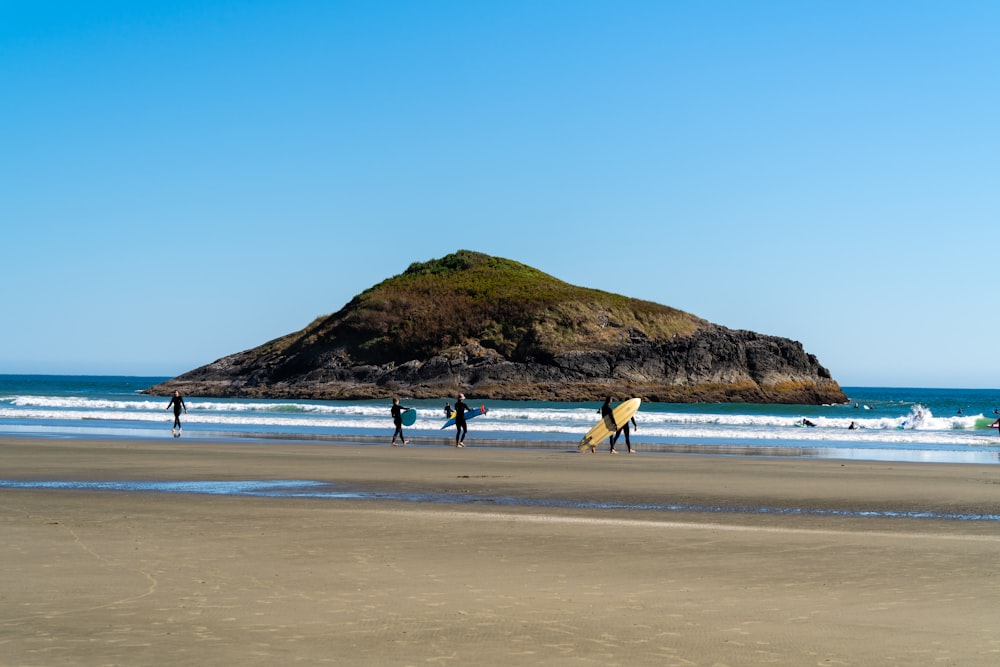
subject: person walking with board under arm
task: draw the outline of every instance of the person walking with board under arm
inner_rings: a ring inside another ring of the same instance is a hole
[[[392,446],[398,446],[396,440],[398,436],[404,446],[410,442],[404,437],[402,427],[402,413],[411,409],[400,405],[398,397],[392,399],[391,415],[394,423],[395,429],[392,440]]]
[[[465,447],[464,440],[467,433],[466,411],[469,409],[465,401],[465,395],[460,393],[458,399],[454,407],[455,413],[455,421],[456,431],[455,446],[459,448]]]

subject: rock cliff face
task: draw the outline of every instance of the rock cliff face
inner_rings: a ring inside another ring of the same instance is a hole
[[[317,320],[304,329],[250,350],[231,355],[146,390],[157,395],[179,390],[185,395],[290,398],[351,399],[390,397],[445,398],[460,391],[478,399],[593,401],[609,395],[665,402],[742,402],[814,404],[844,402],[847,398],[826,369],[796,341],[721,327],[669,307],[567,284],[520,263],[462,250],[439,260],[411,265],[408,270],[361,293],[337,313]]]

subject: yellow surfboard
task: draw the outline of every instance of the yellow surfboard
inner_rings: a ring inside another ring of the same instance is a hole
[[[616,406],[612,411],[614,422],[609,417],[605,417],[597,424],[588,431],[577,447],[581,451],[595,447],[615,433],[614,423],[622,427],[637,413],[641,402],[641,398],[632,398]]]

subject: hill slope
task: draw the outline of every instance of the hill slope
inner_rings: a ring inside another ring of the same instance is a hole
[[[676,309],[607,292],[574,286],[518,262],[461,250],[440,259],[411,265],[405,272],[365,290],[338,312],[318,319],[304,329],[189,372],[147,391],[158,394],[179,390],[187,395],[350,399],[401,396],[433,398],[451,396],[460,391],[479,398],[583,401],[625,394],[666,402],[727,401],[822,403],[846,401],[845,395],[826,369],[796,341],[749,332],[726,329]]]

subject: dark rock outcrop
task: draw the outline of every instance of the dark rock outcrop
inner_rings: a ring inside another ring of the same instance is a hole
[[[462,391],[479,399],[593,401],[609,394],[665,402],[743,402],[821,404],[847,401],[845,395],[826,369],[797,342],[788,339],[728,329],[668,307],[569,285],[516,262],[463,251],[434,262],[412,265],[408,271],[360,294],[338,313],[316,321],[303,330],[209,364],[146,390],[157,395],[179,390],[185,395],[333,399],[383,398],[395,395],[416,398],[443,398]]]

